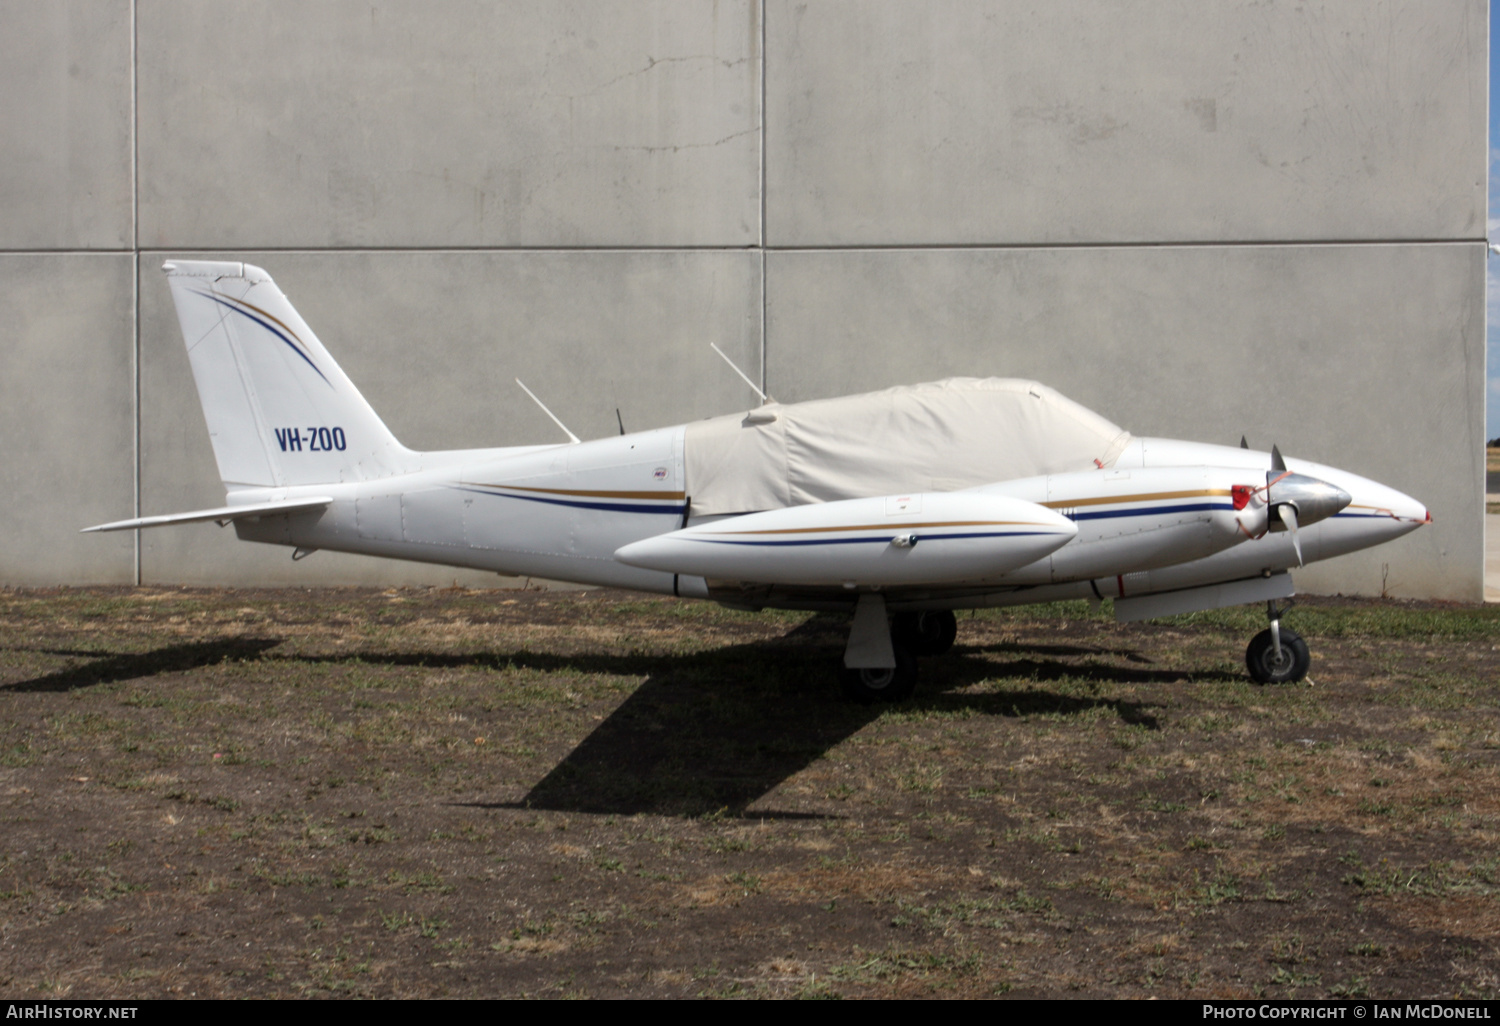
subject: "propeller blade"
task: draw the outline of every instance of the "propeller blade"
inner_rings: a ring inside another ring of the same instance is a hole
[[[1273,444],[1272,455],[1272,471],[1285,472],[1287,468],[1277,446]]]
[[[1280,518],[1285,525],[1297,555],[1299,568],[1305,565],[1303,559],[1298,532],[1298,523],[1296,509],[1289,504],[1283,504],[1277,507],[1277,511]]]

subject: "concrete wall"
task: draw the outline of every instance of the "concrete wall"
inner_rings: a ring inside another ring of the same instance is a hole
[[[0,2],[0,202],[0,312],[4,313],[7,542],[0,544],[3,583],[496,583],[496,577],[323,553],[301,562],[205,525],[123,536],[76,536],[84,523],[217,504],[222,496],[159,263],[170,256],[247,259],[269,269],[402,441],[419,448],[549,441],[555,430],[510,381],[520,375],[581,435],[611,434],[616,406],[632,430],[743,408],[749,395],[706,346],[715,341],[787,401],[952,375],[1034,375],[1139,433],[1267,445],[1367,474],[1424,499],[1437,522],[1402,541],[1299,574],[1303,589],[1476,599],[1481,595],[1487,12],[1485,1],[1101,5],[1093,3],[723,0],[468,2],[197,3],[191,0]]]
[[[981,4],[972,0],[825,0],[811,4],[770,4],[767,25],[767,211],[769,242],[778,245],[944,245],[1449,239],[1482,237],[1485,220],[1486,6],[1483,2],[1415,3],[1352,0],[1296,5],[1159,0],[1143,4],[1102,4],[1092,0]]]

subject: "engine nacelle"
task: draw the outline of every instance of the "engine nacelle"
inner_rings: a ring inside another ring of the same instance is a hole
[[[957,492],[875,497],[791,507],[718,520],[626,545],[615,552],[615,559],[630,565],[684,575],[770,584],[859,587],[958,582],[992,577],[1042,559],[1078,534],[1073,521],[1040,505],[1025,500],[987,494]]]

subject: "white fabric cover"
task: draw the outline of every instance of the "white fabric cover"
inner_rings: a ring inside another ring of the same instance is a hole
[[[687,425],[684,445],[686,486],[693,516],[742,513],[804,504],[908,492],[951,491],[1006,480],[1111,465],[1130,440],[1129,432],[1037,382],[1014,379],[953,378],[873,393],[785,405],[773,404],[748,413],[715,418]],[[776,419],[753,424],[773,414]]]

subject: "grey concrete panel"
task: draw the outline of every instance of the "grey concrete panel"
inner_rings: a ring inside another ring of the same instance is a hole
[[[1485,0],[1329,0],[1299,4],[1173,0],[1143,4],[946,0],[769,0],[766,15],[767,237],[771,245],[953,244],[1480,238],[1485,234],[1487,6]]]
[[[312,5],[286,0],[249,4],[204,4],[193,0],[139,0],[140,213],[142,245],[173,247],[748,245],[759,234],[759,7],[750,0],[613,2],[606,0],[527,0],[515,3],[338,0]]]
[[[565,437],[513,382],[519,376],[577,434],[585,439],[617,434],[616,406],[627,430],[638,431],[752,407],[757,400],[708,347],[714,341],[754,377],[760,370],[759,255],[744,251],[555,252],[171,254],[183,258],[244,259],[266,268],[401,442],[421,450],[556,443]],[[159,256],[142,260],[142,515],[217,506],[223,494]],[[195,525],[142,532],[142,575],[146,583],[237,584],[316,584],[495,583],[498,577],[321,552],[294,564],[287,549],[238,542],[229,529]]]
[[[5,543],[0,552],[0,584],[32,586],[135,583],[134,540],[129,534],[79,535],[81,527],[134,515],[133,256],[122,254],[91,255],[0,255],[0,323],[6,326],[0,350],[0,434],[8,449],[0,465],[0,505],[4,509]]]
[[[46,3],[6,0],[0,3],[0,160],[0,249],[56,249],[123,248],[131,246],[131,0],[58,0]]]
[[[1036,378],[1137,433],[1234,445],[1243,432],[1253,444],[1350,470],[1402,490],[1426,503],[1436,521],[1401,540],[1297,573],[1302,590],[1479,600],[1482,592],[1484,245],[1453,243],[1399,246],[1078,248],[1041,250],[848,251],[769,254],[767,268],[767,379],[771,392],[784,401],[845,394],[956,375]]]

